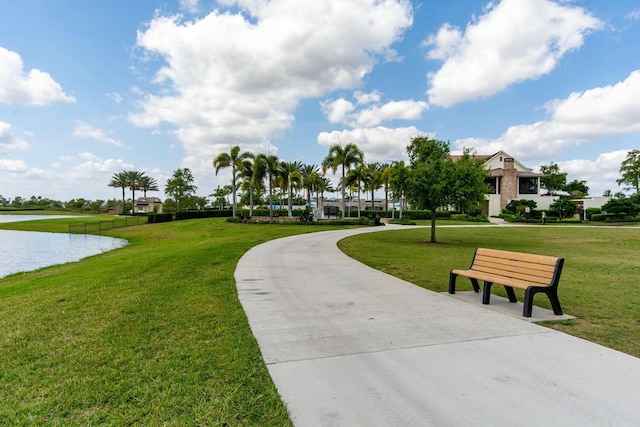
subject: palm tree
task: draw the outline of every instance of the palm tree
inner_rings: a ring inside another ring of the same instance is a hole
[[[341,170],[342,215],[343,220],[345,216],[345,209],[346,205],[345,198],[345,179],[346,173],[353,165],[362,163],[364,156],[363,152],[354,143],[350,143],[343,147],[339,144],[335,144],[330,147],[328,155],[324,159],[322,163],[323,172],[330,168],[335,173],[339,167]]]
[[[288,197],[288,217],[292,218],[292,199],[294,186],[302,181],[302,175],[300,171],[303,165],[300,161],[292,162],[281,161],[280,164],[281,179],[282,187],[286,190]]]
[[[385,196],[384,210],[389,210],[388,201],[388,193],[390,186],[390,181],[393,173],[393,169],[387,162],[382,165],[382,176],[384,188]]]
[[[367,184],[369,177],[367,169],[364,165],[360,164],[353,169],[349,171],[346,178],[348,186],[357,189],[358,209],[358,219],[361,215],[360,190]]]
[[[320,198],[321,196],[324,202],[324,192],[327,191],[331,192],[335,191],[330,180],[326,177],[318,174],[318,178],[315,186],[316,192],[316,203],[319,208],[320,204]]]
[[[252,154],[248,152],[240,153],[240,146],[233,146],[229,153],[221,153],[213,160],[216,176],[221,168],[231,167],[232,171],[232,201],[233,199],[232,208],[232,214],[234,218],[236,215],[237,203],[236,186],[236,182],[238,175],[238,171],[242,169],[243,165],[243,160],[250,158]]]
[[[121,171],[123,172],[116,173],[112,176],[111,180],[108,185],[108,186],[116,188],[122,188],[122,209],[121,213],[124,213],[125,207],[125,190],[128,186],[127,173],[126,171]]]
[[[260,162],[264,162],[264,169],[266,173],[266,177],[268,181],[269,193],[269,203],[270,223],[273,223],[273,191],[274,183],[280,175],[280,163],[277,156],[271,155],[259,154],[258,157],[260,157]]]
[[[375,191],[381,188],[384,184],[383,169],[384,165],[383,165],[378,162],[374,162],[367,164],[366,169],[368,175],[367,184],[367,189],[371,191],[371,211],[375,210]]]
[[[319,169],[317,165],[313,164],[306,164],[301,166],[300,172],[302,176],[302,186],[306,191],[306,196],[307,203],[311,203],[311,194],[316,185],[319,174]]]
[[[240,176],[244,179],[244,183],[248,186],[249,192],[249,216],[253,216],[254,198],[254,194],[257,190],[260,193],[264,187],[263,181],[266,176],[266,167],[263,156],[251,156],[250,158],[243,161],[243,166],[240,172]]]
[[[146,175],[143,175],[141,179],[139,184],[140,190],[144,191],[144,196],[146,199],[147,195],[147,191],[159,191],[157,183],[155,179]]]
[[[128,188],[132,191],[132,202],[135,206],[135,191],[140,189],[140,183],[144,175],[144,172],[134,171],[127,171],[126,174],[127,180],[127,184]],[[133,205],[132,207],[132,214],[133,212]]]

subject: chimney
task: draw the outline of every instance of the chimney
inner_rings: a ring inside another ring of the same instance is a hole
[[[514,163],[514,158],[510,157],[506,157],[508,158],[504,158],[504,167],[503,165],[504,170],[512,170],[515,168]]]
[[[501,187],[501,209],[504,209],[509,202],[517,198],[518,192],[518,180],[514,162],[514,158],[510,157],[508,158],[504,158],[503,169],[503,173]]]

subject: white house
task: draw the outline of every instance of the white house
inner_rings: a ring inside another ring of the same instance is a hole
[[[163,204],[159,198],[155,197],[142,197],[136,199],[134,203],[133,212],[136,213],[161,213]]]
[[[504,151],[500,151],[492,155],[478,157],[486,159],[484,165],[491,175],[486,182],[493,188],[493,192],[485,195],[485,203],[483,207],[483,213],[488,216],[498,216],[511,200],[524,199],[535,201],[539,210],[547,210],[553,202],[557,200],[559,196],[541,195],[540,180],[544,175],[528,168]],[[573,200],[577,204],[584,209],[591,207],[600,207],[608,201],[609,197],[593,197]]]

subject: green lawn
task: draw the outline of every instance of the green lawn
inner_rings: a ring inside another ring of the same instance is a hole
[[[428,243],[430,228],[402,230],[359,235],[341,241],[339,247],[349,255],[373,267],[431,290],[442,292],[447,291],[449,272],[452,268],[466,268],[470,265],[475,247],[484,247],[565,257],[565,264],[559,285],[559,296],[565,313],[577,316],[578,320],[546,324],[550,327],[640,357],[640,228],[604,227],[606,228],[545,226],[541,227],[515,227],[437,228],[437,244]],[[543,295],[537,295],[533,304],[550,308],[549,300]],[[472,290],[469,280],[458,279],[457,290]],[[496,294],[506,295],[502,287],[494,286]],[[522,302],[522,292],[515,291]]]
[[[237,261],[249,248],[268,240],[293,234],[330,229],[325,227],[230,224],[219,218],[144,225],[100,233],[129,239],[129,246],[77,262],[0,279],[0,425],[278,425],[290,425],[289,417],[268,374],[238,298],[233,275]],[[565,312],[578,316],[579,320],[550,326],[638,356],[640,352],[640,283],[640,229],[559,227],[515,228],[485,226],[474,228],[437,228],[438,244],[428,244],[429,228],[366,234],[341,241],[343,250],[371,265],[430,289],[445,292],[450,268],[469,266],[474,248],[480,246],[564,256],[566,263],[559,292]],[[62,219],[0,224],[0,228],[48,231],[66,231],[69,223],[79,219]],[[549,306],[543,295],[538,296],[535,304]]]
[[[329,229],[324,227],[229,224],[222,218],[142,225],[100,233],[129,239],[130,244],[123,248],[76,262],[0,279],[0,425],[252,425],[290,425],[288,414],[269,376],[238,299],[233,273],[238,260],[250,247],[268,240],[293,234]],[[0,228],[65,231],[70,219],[0,224]]]

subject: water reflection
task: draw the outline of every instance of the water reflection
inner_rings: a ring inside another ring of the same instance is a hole
[[[0,230],[0,278],[14,273],[32,271],[48,266],[77,261],[83,258],[101,253],[125,246],[128,242],[123,239],[92,235],[3,230]],[[45,219],[41,215],[40,217],[35,219]]]

